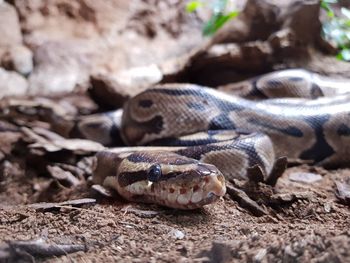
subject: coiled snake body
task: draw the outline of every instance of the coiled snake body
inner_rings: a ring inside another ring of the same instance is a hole
[[[347,82],[334,81],[300,70],[288,70],[274,73],[234,85],[244,87],[242,94],[247,97],[262,97],[275,93],[278,98],[284,88],[290,97],[301,95],[306,98],[271,99],[255,101],[229,95],[213,89],[187,84],[168,84],[146,90],[129,100],[124,107],[120,129],[123,140],[127,145],[144,145],[152,142],[158,144],[164,143],[175,145],[162,147],[129,147],[112,149],[97,154],[97,166],[94,176],[94,182],[116,189],[125,198],[133,201],[152,202],[176,208],[191,209],[213,202],[225,193],[224,177],[228,179],[246,177],[247,168],[257,165],[267,176],[272,170],[276,157],[285,156],[292,160],[304,160],[326,166],[348,166],[350,162],[350,103],[349,86],[343,86]],[[80,129],[87,131],[92,120],[80,123]],[[107,120],[105,116],[99,120]]]

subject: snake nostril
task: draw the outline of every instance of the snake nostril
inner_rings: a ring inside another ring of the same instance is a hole
[[[193,192],[195,192],[199,190],[199,186],[197,185],[196,184],[193,188]]]
[[[155,124],[156,129],[158,130],[162,130],[163,128],[163,120],[161,117],[159,120],[158,118]]]

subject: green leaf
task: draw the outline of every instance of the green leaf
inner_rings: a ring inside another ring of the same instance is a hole
[[[204,26],[203,30],[203,34],[204,36],[208,36],[212,35],[228,21],[236,17],[239,13],[238,11],[236,11],[232,12],[228,13],[230,14],[224,15],[220,13],[216,15],[213,15],[206,25]]]
[[[349,27],[348,30],[350,30],[350,19],[344,21],[344,25],[345,27]]]
[[[238,16],[239,14],[239,12],[237,11],[232,11],[234,12],[230,12],[228,15],[229,19],[232,19]]]
[[[344,49],[342,50],[338,53],[336,57],[341,60],[350,61],[350,49]]]
[[[321,8],[322,8],[327,12],[327,16],[331,18],[334,18],[335,16],[335,14],[332,8],[331,8],[330,4],[336,3],[338,1],[336,0],[322,0],[321,3]]]
[[[236,11],[231,12],[227,12],[226,8],[229,0],[213,0],[212,3],[211,7],[212,11],[212,15],[209,20],[203,27],[203,35],[207,36],[212,35],[229,20],[234,18],[235,17],[240,13]],[[186,4],[186,11],[190,13],[193,12],[199,8],[204,6],[206,2],[203,0],[201,1],[191,1]]]
[[[331,11],[327,11],[327,16],[331,18],[334,18],[335,17],[335,13],[334,12],[330,10]]]
[[[204,36],[214,35],[212,34],[214,34],[216,30],[215,27],[216,21],[220,19],[220,16],[218,15],[213,15],[209,20],[204,26],[202,32]]]
[[[195,11],[199,8],[203,6],[203,3],[200,1],[190,1],[192,2],[188,2],[186,5],[186,11],[190,13]]]

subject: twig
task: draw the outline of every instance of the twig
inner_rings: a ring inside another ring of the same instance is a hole
[[[267,212],[262,208],[253,200],[243,191],[233,186],[227,185],[227,192],[233,200],[237,201],[241,207],[245,208],[246,209],[256,216],[260,216],[267,215]]]
[[[36,239],[38,240],[18,241],[6,241],[7,245],[0,246],[0,255],[2,255],[1,260],[8,260],[13,259],[24,256],[33,258],[34,256],[45,257],[49,257],[65,255],[76,252],[81,251],[87,251],[88,249],[86,245],[64,244],[49,244],[42,239]]]
[[[144,218],[153,218],[157,216],[157,215],[161,213],[160,211],[144,210],[139,209],[128,206],[128,207],[121,209],[123,210],[120,210],[125,212],[124,215],[129,212],[135,214],[137,216]]]
[[[47,203],[45,202],[41,203],[37,203],[28,205],[28,206],[37,210],[48,210],[56,208],[68,208],[72,209],[74,208],[70,206],[77,206],[87,204],[92,204],[96,203],[96,199],[88,198],[85,198],[81,199],[71,200],[67,201],[58,203]]]

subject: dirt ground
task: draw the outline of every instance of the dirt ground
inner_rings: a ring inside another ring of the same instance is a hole
[[[90,89],[93,84],[91,76],[102,72],[104,77],[118,75],[121,70],[136,66],[144,66],[186,53],[204,41],[200,31],[203,20],[207,19],[207,14],[185,15],[183,1],[130,1],[130,5],[117,0],[97,4],[93,1],[84,0],[75,2],[61,0],[51,1],[6,1],[6,10],[10,9],[10,15],[17,14],[14,24],[18,26],[16,39],[32,53],[34,62],[30,73],[12,69],[22,75],[20,83],[25,83],[22,96],[23,101],[12,101],[9,105],[17,105],[15,115],[3,117],[4,110],[11,112],[10,106],[0,106],[0,262],[350,262],[349,180],[350,168],[329,170],[305,164],[289,167],[279,179],[274,187],[261,183],[244,189],[263,213],[258,216],[251,207],[234,196],[227,194],[216,203],[191,211],[180,211],[152,205],[129,203],[118,197],[105,197],[91,188],[91,159],[94,152],[86,149],[92,146],[86,142],[84,150],[73,149],[68,145],[71,141],[60,141],[61,145],[54,144],[52,138],[57,138],[53,131],[63,136],[71,123],[65,119],[56,118],[64,107],[64,114],[85,115],[111,109],[101,104]],[[234,51],[230,53],[235,68],[240,62],[237,58],[249,61],[243,67],[242,76],[249,76],[267,69],[265,64],[256,63],[245,56],[251,54],[265,60],[264,50],[270,50],[257,41],[252,41],[242,49],[247,54],[235,57]],[[134,91],[121,81],[110,86],[124,89],[117,97],[123,103]],[[43,99],[56,91],[57,83],[67,84],[65,92],[59,92],[49,99]],[[349,65],[343,62],[341,74],[350,77]],[[322,61],[315,66],[313,62],[305,63],[306,67],[325,69]],[[339,72],[339,67],[330,63],[331,74]],[[227,66],[226,56],[218,57],[214,62],[222,62]],[[212,58],[221,49],[217,48],[204,59]],[[44,105],[48,101],[56,106],[51,108]],[[0,85],[1,98],[7,96]],[[54,119],[58,121],[57,127],[50,122]],[[106,93],[111,92],[107,84]]]
[[[290,181],[289,177],[291,173],[314,171],[311,167],[304,166],[289,168],[278,182],[275,193],[299,194],[303,196],[268,209],[271,214],[257,218],[230,199],[227,195],[216,203],[194,211],[182,211],[166,209],[157,206],[126,203],[120,200],[109,200],[105,198],[98,198],[96,203],[76,207],[67,205],[60,208],[38,209],[23,205],[2,205],[0,212],[1,216],[1,241],[44,239],[50,243],[82,245],[87,250],[49,259],[35,258],[40,262],[208,262],[349,262],[350,256],[349,207],[338,203],[334,195],[334,180],[341,180],[349,175],[349,169],[329,171],[321,170],[322,178],[317,182],[310,184]],[[16,203],[22,200],[31,200],[37,178],[29,178],[9,173],[1,188],[6,187],[6,191],[1,193],[1,199]],[[76,189],[61,188],[52,201],[71,200],[78,197],[97,197],[83,184]]]

